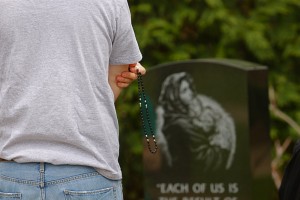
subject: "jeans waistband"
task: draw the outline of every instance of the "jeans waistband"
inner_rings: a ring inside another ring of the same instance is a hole
[[[44,177],[45,172],[48,176],[47,181],[50,184],[54,182],[67,181],[71,180],[78,178],[82,178],[92,176],[96,176],[100,174],[93,168],[88,166],[66,165],[55,165],[47,163],[27,163],[5,162],[0,162],[0,178],[11,177],[19,177],[21,171],[23,180],[28,180],[33,181],[40,178]]]

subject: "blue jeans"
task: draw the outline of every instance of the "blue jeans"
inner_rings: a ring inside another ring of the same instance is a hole
[[[0,200],[78,200],[123,200],[122,189],[122,185],[121,180],[111,180],[104,177],[97,172],[96,172],[94,168],[84,166],[64,165],[54,165],[46,163],[28,163],[20,164],[13,162],[0,162]]]

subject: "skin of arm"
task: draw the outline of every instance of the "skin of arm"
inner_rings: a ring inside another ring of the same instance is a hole
[[[146,69],[139,63],[135,64],[137,65],[127,65],[129,64],[121,65],[110,65],[109,68],[109,76],[108,78],[109,84],[114,94],[114,100],[116,101],[122,90],[130,85],[133,81],[137,79],[137,69],[143,76],[146,72]]]

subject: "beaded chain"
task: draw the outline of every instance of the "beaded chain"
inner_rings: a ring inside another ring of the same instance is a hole
[[[146,139],[149,151],[153,154],[157,152],[158,148],[158,147],[154,133],[149,115],[148,106],[146,98],[144,86],[142,78],[142,74],[140,73],[138,69],[137,70],[137,74],[138,90],[139,100],[140,112],[142,123],[143,129]],[[144,117],[142,109],[142,99],[144,100],[146,117],[148,125],[149,125],[150,132],[151,132],[154,145],[154,149],[152,148],[150,144],[150,140],[147,133]]]

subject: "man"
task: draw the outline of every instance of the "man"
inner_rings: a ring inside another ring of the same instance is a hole
[[[47,200],[74,199],[123,199],[121,185],[122,176],[118,160],[119,143],[118,138],[118,125],[114,103],[123,88],[128,86],[136,77],[137,68],[133,67],[128,68],[129,64],[138,63],[142,57],[131,24],[129,7],[127,0],[0,0],[0,158],[5,161],[0,163],[0,199],[22,199],[28,200],[43,199]],[[145,70],[141,65],[137,64],[139,71],[145,75]]]

